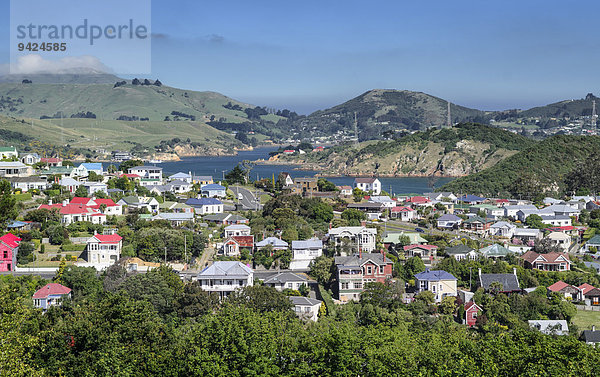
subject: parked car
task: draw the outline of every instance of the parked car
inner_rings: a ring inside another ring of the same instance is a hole
[[[423,229],[419,228],[415,228],[415,231],[422,233],[426,233],[425,232]]]

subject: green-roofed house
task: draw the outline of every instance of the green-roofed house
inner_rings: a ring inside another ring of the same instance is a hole
[[[386,248],[393,244],[395,245],[400,243],[400,238],[404,236],[408,237],[410,241],[409,244],[412,245],[418,245],[427,244],[428,241],[422,237],[419,233],[401,232],[394,233],[387,233],[384,237],[383,242]]]
[[[469,207],[469,212],[474,214],[478,214],[480,210],[485,213],[487,218],[496,219],[501,219],[504,215],[504,208],[489,204],[477,204]]]
[[[484,257],[491,258],[500,258],[505,257],[513,252],[510,251],[510,250],[503,246],[499,244],[493,244],[479,250],[479,251]]]
[[[15,147],[11,146],[9,147],[0,147],[0,159],[9,159],[18,158],[18,153]]]
[[[60,175],[60,176],[73,178],[77,176],[77,172],[74,167],[70,166],[52,166],[44,170],[39,171],[40,174],[45,175]]]
[[[600,250],[600,235],[596,235],[589,239],[584,246],[585,252],[591,252],[590,248],[596,248],[596,251]]]
[[[457,260],[466,260],[464,259],[472,260],[476,260],[479,256],[477,252],[473,249],[466,245],[460,244],[445,249],[445,253],[449,256],[453,257]]]

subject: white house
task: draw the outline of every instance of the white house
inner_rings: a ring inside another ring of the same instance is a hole
[[[405,206],[397,206],[390,209],[390,217],[399,219],[402,221],[408,222],[411,221],[416,218],[416,211],[413,209],[409,207]]]
[[[76,169],[76,174],[81,177],[88,177],[90,172],[94,172],[98,175],[103,175],[103,168],[102,163],[81,163]]]
[[[322,302],[318,300],[300,296],[290,296],[288,297],[294,306],[294,310],[297,316],[301,319],[305,320],[318,321],[318,316],[319,310],[322,304]]]
[[[304,276],[295,273],[287,272],[281,272],[264,279],[264,285],[267,286],[272,287],[279,291],[283,291],[285,289],[299,290],[302,285],[308,286],[308,279]]]
[[[392,208],[396,207],[397,203],[392,199],[388,196],[370,196],[368,202],[373,203],[379,203],[383,205],[383,208]]]
[[[81,184],[81,182],[79,182],[74,179],[69,177],[64,177],[66,178],[62,178],[59,182],[60,186],[64,187],[68,192],[73,193],[74,193]]]
[[[31,167],[26,165],[21,162],[15,161],[0,161],[0,177],[25,177],[30,175],[34,171]]]
[[[206,291],[218,293],[221,298],[225,298],[234,291],[254,284],[253,277],[253,270],[249,267],[238,261],[215,261],[211,266],[207,267],[197,275],[197,279],[200,283],[201,288]]]
[[[128,169],[128,173],[137,175],[141,177],[141,178],[145,178],[155,180],[162,182],[162,168],[154,166],[137,166]]]
[[[94,195],[98,192],[108,193],[107,192],[107,184],[100,182],[84,182],[83,185],[86,189],[88,193],[88,195]]]
[[[22,192],[26,192],[30,190],[43,190],[48,189],[49,185],[46,179],[34,176],[29,177],[16,177],[8,179],[14,189],[21,189]]]
[[[224,198],[226,197],[226,189],[224,186],[217,184],[209,184],[201,186],[201,195],[211,198],[215,197]]]
[[[164,220],[169,221],[170,224],[177,227],[183,225],[184,223],[191,222],[193,223],[195,221],[195,217],[193,213],[185,212],[176,212],[172,213],[162,212],[152,217],[152,220]]]
[[[285,241],[279,238],[275,237],[268,237],[257,243],[256,242],[255,246],[257,250],[260,250],[270,245],[271,246],[273,251],[278,250],[286,250],[289,248],[289,244]]]
[[[329,229],[328,236],[333,245],[337,247],[342,245],[346,239],[350,246],[353,246],[364,252],[370,252],[376,249],[376,240],[377,230],[373,228],[369,228],[362,226],[354,226],[350,227],[341,227]]]
[[[566,251],[570,248],[571,244],[571,236],[561,232],[552,232],[545,237],[550,240],[555,244],[562,248],[565,252]]]
[[[437,226],[438,228],[447,229],[454,229],[459,227],[462,222],[461,218],[455,215],[451,214],[444,214],[437,219]]]
[[[233,236],[247,236],[251,235],[251,228],[248,226],[244,224],[234,224],[228,226],[224,228],[224,238],[226,239]]]
[[[553,226],[570,226],[572,225],[572,221],[571,217],[563,215],[545,215],[540,217],[542,217],[542,222],[545,224]]]
[[[354,188],[358,188],[363,191],[367,192],[371,192],[375,195],[379,195],[381,192],[381,182],[376,178],[355,178],[353,185]]]
[[[569,331],[568,325],[566,320],[528,320],[529,328],[535,329],[546,335],[568,335]]]
[[[181,180],[177,179],[179,180],[174,180],[168,183],[168,187],[169,185],[172,193],[179,194],[185,193],[193,190],[193,184],[184,180]]]
[[[117,234],[105,235],[97,234],[88,239],[86,248],[87,256],[87,262],[96,266],[97,269],[102,269],[115,263],[120,259],[122,246],[122,237]]]
[[[26,154],[21,154],[20,159],[20,161],[24,164],[28,165],[32,165],[40,162],[41,160],[40,156],[36,153],[24,153]]]
[[[315,258],[320,257],[323,253],[323,242],[319,239],[313,238],[308,240],[296,240],[292,241],[292,248],[293,256],[292,260],[290,264],[290,269],[293,270],[305,269],[309,268],[310,264]]]
[[[154,213],[159,211],[159,204],[155,197],[151,197],[126,196],[128,197],[124,197],[117,202],[117,204],[122,206],[126,206],[130,209],[139,209],[137,210],[146,209],[149,213]]]
[[[503,207],[504,209],[504,217],[505,217],[513,219],[517,219],[517,214],[519,211],[526,210],[531,210],[536,211],[537,207],[534,205],[507,205]]]
[[[179,180],[184,181],[188,183],[193,183],[193,179],[191,173],[187,173],[179,172],[168,177],[169,182],[170,181],[174,181]]]
[[[186,201],[186,204],[194,208],[195,213],[200,215],[209,214],[214,214],[223,213],[223,203],[219,200],[215,198],[191,198]]]
[[[506,221],[500,221],[491,225],[489,232],[491,236],[492,235],[500,237],[503,237],[511,239],[514,235],[515,229],[517,228],[516,225]]]
[[[7,159],[18,158],[18,153],[16,148],[12,146],[8,147],[0,147],[0,159]]]

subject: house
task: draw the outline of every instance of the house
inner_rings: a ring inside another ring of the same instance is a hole
[[[126,161],[133,159],[133,157],[129,152],[125,151],[112,151],[112,160],[117,162],[121,162]]]
[[[457,278],[445,271],[441,270],[431,270],[427,267],[424,272],[418,273],[414,275],[415,279],[415,284],[419,293],[425,291],[431,291],[434,295],[434,299],[436,303],[441,302],[444,297],[451,296],[457,296]]]
[[[405,206],[397,206],[390,209],[390,218],[393,218],[408,222],[413,220],[416,216],[416,211],[413,209],[409,207]]]
[[[192,184],[193,182],[192,176],[191,173],[187,173],[179,172],[168,177],[168,181],[170,181],[170,182],[179,180]],[[211,180],[212,182],[212,178],[211,176]]]
[[[433,206],[433,205],[432,201],[428,198],[423,196],[413,196],[407,199],[406,198],[405,204],[410,205],[414,208],[417,207],[422,207]]]
[[[384,205],[382,203],[365,202],[361,203],[352,203],[347,205],[347,209],[355,209],[367,213],[367,218],[371,220],[375,219],[379,219],[384,209]]]
[[[462,323],[467,326],[471,327],[476,325],[477,317],[482,310],[475,302],[472,301],[468,302],[464,305],[465,314],[465,316],[462,320]]]
[[[336,187],[339,191],[341,196],[350,196],[353,194],[353,190],[351,186],[345,185],[341,185],[343,186],[336,186]]]
[[[546,335],[568,335],[569,330],[568,325],[566,320],[528,320],[529,328],[535,329]]]
[[[365,192],[371,193],[375,195],[379,195],[382,189],[381,182],[376,178],[355,178],[353,184],[353,188],[357,188]]]
[[[578,300],[580,295],[581,295],[581,291],[576,287],[566,283],[562,281],[559,281],[547,287],[548,293],[558,293],[562,296],[567,299],[574,300]]]
[[[254,245],[254,235],[248,236],[232,236],[224,241],[222,251],[225,256],[239,256],[242,249],[249,250],[247,251],[252,252]]]
[[[88,177],[90,172],[93,172],[98,175],[103,175],[104,172],[103,169],[102,163],[82,163],[76,168],[77,172],[76,174],[81,177]]]
[[[490,226],[489,230],[489,234],[493,236],[503,237],[505,238],[512,239],[517,228],[516,225],[506,221],[498,221]]]
[[[279,238],[275,237],[268,237],[257,243],[256,244],[257,251],[270,245],[272,248],[272,254],[277,250],[287,250],[289,246],[288,243]]]
[[[31,167],[24,164],[20,162],[6,161],[0,161],[0,177],[7,177],[5,178],[14,177],[25,177],[30,175],[34,171]]]
[[[484,213],[486,218],[490,218],[496,220],[504,216],[504,208],[499,207],[495,205],[485,204],[477,204],[469,207],[470,213],[477,214],[480,212]]]
[[[0,237],[0,272],[14,271],[17,264],[16,258],[18,253],[19,243],[22,239],[18,237],[11,233],[8,233]]]
[[[279,291],[283,291],[284,289],[299,290],[302,285],[308,286],[308,279],[304,276],[295,273],[289,272],[281,272],[264,279],[264,285],[267,286],[272,287]]]
[[[146,210],[151,213],[155,213],[159,211],[159,202],[153,197],[126,196],[128,197],[124,197],[117,202],[117,204],[122,206],[126,206],[128,210],[134,209],[141,210]]]
[[[464,195],[458,198],[457,201],[470,204],[472,205],[477,204],[481,204],[487,199],[485,198],[474,195],[469,195],[471,194],[467,195]]]
[[[224,238],[228,238],[232,236],[247,236],[251,235],[251,229],[249,226],[242,224],[234,224],[228,226],[224,228]]]
[[[223,213],[223,203],[219,200],[215,198],[189,198],[185,203],[190,206],[194,208],[195,213],[201,215],[210,214]]]
[[[88,195],[94,195],[98,192],[108,193],[107,192],[107,188],[108,190],[107,184],[99,182],[85,182],[81,184],[87,189]]]
[[[504,217],[509,218],[514,220],[518,218],[517,213],[520,211],[537,211],[537,207],[534,205],[506,205],[503,207],[504,211]]]
[[[545,208],[543,209],[537,209],[529,210],[527,209],[523,210],[519,210],[516,215],[517,219],[522,222],[524,223],[528,217],[532,215],[543,216],[553,216],[554,214],[553,212]]]
[[[323,254],[323,243],[320,239],[314,238],[306,240],[292,240],[292,260],[289,267],[291,270],[308,269],[312,261]]]
[[[457,198],[452,192],[435,192],[431,193],[425,193],[422,195],[428,198],[432,201],[436,201],[439,202],[443,201],[454,202],[458,199]]]
[[[437,255],[438,246],[432,245],[410,244],[412,245],[407,245],[402,248],[406,257],[417,257],[421,258],[426,265],[431,264]]]
[[[209,184],[201,186],[201,195],[205,196],[209,198],[219,197],[220,198],[224,198],[227,196],[226,193],[226,189],[224,186],[217,184]]]
[[[572,225],[572,221],[571,217],[563,215],[542,215],[541,217],[543,223],[548,225],[555,226],[570,226]]]
[[[95,224],[102,224],[106,223],[106,215],[99,210],[86,205],[78,204],[72,204],[65,201],[63,203],[49,204],[43,204],[37,207],[40,209],[45,209],[49,210],[58,209],[58,212],[61,217],[61,223],[67,225],[82,221],[86,221]]]
[[[497,273],[483,274],[480,267],[478,270],[478,281],[479,287],[481,287],[487,292],[493,291],[497,293],[504,293],[508,294],[513,293],[519,293],[522,291],[519,284],[516,268],[513,268],[513,273]]]
[[[286,172],[281,172],[278,176],[278,181],[281,182],[282,187],[289,186],[293,184],[294,184],[294,182],[290,174]]]
[[[455,215],[451,214],[444,214],[437,219],[437,227],[443,229],[458,229],[462,222],[461,218]]]
[[[162,184],[162,180],[153,178],[140,178],[139,181],[140,186],[148,188],[149,187],[159,186]]]
[[[14,158],[14,159],[18,158],[18,153],[16,148],[12,146],[8,147],[0,147],[0,159],[5,159],[9,160]]]
[[[119,261],[119,263],[122,267],[126,269],[127,272],[147,272],[160,267],[161,263],[147,262],[137,257],[127,257],[129,258],[124,258]]]
[[[249,267],[238,261],[215,261],[212,265],[208,266],[197,275],[197,279],[202,289],[206,291],[218,293],[221,299],[225,298],[234,291],[254,284],[253,277],[253,270]]]
[[[479,256],[477,252],[473,249],[463,244],[460,244],[455,246],[449,247],[445,249],[445,253],[459,261],[462,260],[476,260]]]
[[[37,163],[41,162],[41,160],[40,156],[36,153],[25,153],[20,155],[19,160],[24,164],[29,165],[33,165]]]
[[[576,209],[571,206],[564,204],[554,204],[545,208],[545,210],[553,213],[554,215],[571,216],[578,217],[581,211],[578,209]]]
[[[294,180],[294,184],[299,186],[301,190],[301,194],[304,195],[309,195],[318,191],[318,179],[313,177],[303,177],[299,178],[295,178]]]
[[[60,284],[56,283],[49,283],[35,292],[32,297],[33,301],[35,307],[43,309],[45,311],[52,306],[61,306],[63,301],[71,298],[71,289]]]
[[[161,212],[166,211],[164,212],[183,213],[194,213],[194,211],[192,207],[184,203],[175,202],[171,201],[166,201],[164,202],[159,204],[159,209]]]
[[[86,244],[87,262],[94,265],[107,267],[115,263],[120,259],[122,247],[122,237],[117,234],[96,234],[87,240]],[[98,270],[103,269],[97,267]]]
[[[122,215],[122,206],[116,203],[111,199],[103,199],[94,197],[90,198],[74,197],[68,204],[74,204],[87,206],[97,210],[106,215]]]
[[[564,253],[553,252],[544,254],[540,254],[531,250],[529,250],[520,257],[524,260],[524,266],[527,268],[536,269],[546,271],[569,271],[571,263],[568,254]]]
[[[347,256],[335,257],[335,263],[337,271],[338,293],[339,301],[346,302],[350,300],[358,300],[365,284],[369,282],[384,282],[392,278],[392,270],[393,262],[382,253],[361,253],[357,255]]]
[[[388,196],[370,196],[368,200],[368,202],[373,203],[379,203],[381,204],[383,208],[392,208],[396,207],[396,201],[392,199]]]
[[[524,244],[532,243],[542,238],[543,233],[539,229],[527,228],[517,228],[514,230],[513,239],[518,240]]]
[[[214,183],[213,178],[212,176],[193,176],[192,181],[193,184],[197,184],[201,186],[210,184]]]
[[[595,326],[596,325],[592,325],[592,330],[584,330],[581,334],[579,340],[580,340],[586,343],[586,344],[595,346],[600,343],[600,331],[596,331]]]
[[[368,252],[375,250],[376,242],[377,229],[373,228],[368,228],[364,226],[353,226],[349,227],[341,227],[329,229],[328,235],[330,242],[336,247],[340,247],[345,244],[361,251]]]
[[[295,312],[298,317],[303,320],[317,321],[318,319],[319,310],[322,304],[322,301],[306,297],[298,296],[289,296],[289,298],[292,303]]]
[[[482,218],[478,216],[472,216],[463,222],[462,226],[465,231],[474,232],[483,235],[487,234],[491,226],[494,222],[494,220],[489,218]]]
[[[137,175],[141,178],[151,179],[152,180],[156,180],[162,183],[162,173],[163,169],[159,167],[153,166],[136,166],[128,169],[128,173]]]
[[[31,190],[38,190],[40,191],[45,190],[50,186],[45,178],[34,176],[29,177],[14,177],[6,179],[10,182],[13,189],[16,190],[20,189],[23,192],[27,192]]]
[[[64,161],[60,158],[46,158],[42,157],[40,160],[41,163],[46,164],[47,167],[61,167],[62,165],[62,161]]]
[[[503,246],[499,244],[493,244],[479,250],[480,254],[487,258],[502,258],[507,256],[512,253],[510,250]]]
[[[600,248],[600,235],[595,235],[587,241],[583,247],[584,251],[589,253],[593,252],[597,252]]]
[[[80,182],[75,180],[75,179],[69,177],[65,177],[60,180],[59,184],[69,192],[74,193],[81,184]]]
[[[395,246],[402,243],[401,240],[404,236],[408,238],[408,244],[411,245],[418,244],[422,245],[428,243],[428,241],[422,237],[419,233],[413,232],[398,232],[400,233],[392,232],[384,234],[383,241],[385,248],[390,248],[391,245]]]
[[[579,299],[583,300],[583,298],[585,294],[586,293],[593,289],[595,289],[595,287],[587,283],[585,283],[576,288],[578,288],[580,292],[580,296]]]
[[[568,251],[571,245],[571,240],[572,242],[571,236],[561,232],[550,232],[545,238],[550,240],[552,244],[559,246],[559,247],[565,251]]]
[[[587,306],[591,305],[593,306],[600,305],[600,289],[596,288],[592,288],[592,289],[587,290],[582,294],[584,301]]]
[[[185,212],[180,212],[172,213],[162,212],[152,217],[152,220],[165,220],[169,222],[173,226],[177,227],[181,226],[186,223],[191,222],[191,223],[195,222],[195,217],[193,213]]]
[[[216,214],[210,214],[203,217],[203,220],[207,222],[211,222],[224,225],[235,224],[246,224],[250,221],[246,218],[238,215],[233,214],[221,213]]]

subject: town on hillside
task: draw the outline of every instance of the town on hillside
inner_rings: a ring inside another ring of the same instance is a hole
[[[282,296],[290,303],[286,306],[304,321],[318,322],[346,305],[367,302],[436,317],[445,315],[458,324],[476,330],[495,326],[522,326],[551,335],[574,336],[587,344],[596,344],[600,339],[594,320],[577,320],[600,309],[600,232],[600,198],[590,194],[546,199],[536,202],[514,198],[462,195],[451,192],[430,192],[419,195],[389,195],[377,177],[355,178],[352,186],[337,186],[325,178],[307,177],[294,178],[287,173],[251,182],[242,167],[236,165],[219,180],[185,171],[166,176],[161,167],[130,159],[113,166],[91,161],[75,163],[57,158],[42,158],[32,153],[20,153],[14,148],[2,148],[0,165],[2,224],[5,230],[0,240],[0,271],[5,275],[41,275],[40,285],[30,298],[33,305],[44,312],[85,295],[81,287],[64,277],[88,271],[97,276],[123,276],[110,284],[126,289],[128,279],[161,271],[203,292],[215,302],[228,302],[261,287],[272,292],[274,303]],[[500,313],[499,301],[511,303]],[[523,309],[536,302],[536,309]]]

